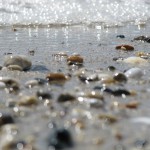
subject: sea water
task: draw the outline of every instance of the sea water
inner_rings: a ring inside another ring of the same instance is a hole
[[[94,24],[104,24],[109,26],[116,25],[122,25],[129,22],[140,23],[145,23],[150,17],[150,5],[149,0],[0,0],[0,25],[13,25],[11,24],[23,25],[33,24],[40,25],[72,25],[89,24],[87,25]]]

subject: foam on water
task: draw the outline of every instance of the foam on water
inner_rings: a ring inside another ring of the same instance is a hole
[[[3,25],[22,24],[20,25],[36,24],[40,24],[44,25],[51,24],[57,25],[58,24],[62,25],[64,24],[68,24],[72,25],[77,24],[97,24],[118,25],[127,22],[143,22],[147,21],[150,17],[150,8],[149,10],[150,4],[145,0],[0,0],[0,24]]]

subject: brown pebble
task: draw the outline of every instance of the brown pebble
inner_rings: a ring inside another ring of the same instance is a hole
[[[67,62],[78,63],[83,63],[83,57],[82,57],[78,55],[72,55],[74,56],[70,56],[67,58]]]
[[[126,108],[133,109],[137,109],[140,103],[136,101],[131,101],[133,102],[130,102],[126,104],[125,105]]]
[[[26,106],[37,105],[38,103],[37,98],[34,96],[26,96],[22,97],[22,98],[18,103],[18,105],[22,106]]]
[[[100,114],[99,117],[99,119],[101,119],[105,120],[110,123],[114,123],[117,122],[118,119],[114,116],[110,114]]]
[[[62,73],[50,73],[48,74],[47,74],[46,78],[49,82],[56,81],[64,81],[68,79],[68,77]]]
[[[120,141],[123,139],[123,135],[119,132],[116,132],[115,135],[114,135],[117,140]]]
[[[118,49],[127,51],[131,51],[134,50],[134,47],[130,45],[118,45],[120,46],[116,46],[117,51]]]

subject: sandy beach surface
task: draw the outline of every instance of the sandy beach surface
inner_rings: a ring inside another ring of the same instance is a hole
[[[53,27],[0,27],[0,65],[1,63],[0,77],[9,77],[16,80],[19,84],[19,91],[10,93],[8,88],[0,88],[0,113],[9,113],[13,118],[15,123],[9,126],[14,125],[16,133],[11,135],[11,138],[7,137],[8,132],[0,122],[0,143],[2,150],[32,150],[54,150],[53,145],[48,148],[50,136],[56,125],[56,128],[66,128],[72,134],[74,146],[70,149],[79,150],[83,149],[92,150],[138,150],[149,150],[150,148],[149,125],[150,127],[150,85],[150,61],[149,54],[150,42],[134,41],[134,38],[141,35],[150,36],[149,24],[145,25],[126,25],[122,27],[110,27],[93,26],[89,27],[85,26]],[[117,73],[123,73],[127,70],[134,67],[139,67],[143,72],[143,76],[140,78],[127,79],[127,83],[117,82],[105,82],[98,80],[85,82],[79,78],[79,74],[82,74],[81,70],[89,75],[106,74],[112,77]],[[31,60],[32,64],[31,69],[24,71],[8,70],[4,65],[4,57],[11,55],[25,55]],[[48,73],[54,73],[55,71],[69,76],[69,79],[62,85],[47,83],[45,80]],[[121,61],[131,56],[136,56],[141,52],[145,54],[146,65],[140,64],[136,64],[132,65]],[[117,88],[125,89],[131,93],[129,96],[125,94],[116,96],[101,90],[95,90],[95,87],[101,87],[102,85],[114,90]],[[72,65],[67,64],[66,58],[74,54],[80,54],[84,61],[82,66]],[[20,98],[33,95],[37,102],[26,106],[19,104]],[[58,102],[59,94],[68,93],[76,98],[74,101]],[[33,80],[40,77],[46,83],[26,88],[27,81]],[[134,46],[134,51],[115,50],[115,46],[126,44]],[[83,93],[91,93],[92,90],[103,96],[103,100],[99,99],[95,102],[98,98],[88,96],[84,99]],[[37,95],[38,90],[43,90],[50,94],[50,98],[41,100]],[[20,141],[25,141],[20,143],[23,147],[19,149],[16,144]],[[126,38],[117,38],[116,35],[124,35]],[[94,99],[94,104],[90,99]],[[110,67],[113,71],[108,70]],[[116,61],[119,57],[120,61]],[[12,145],[9,143],[16,143]],[[80,96],[82,99],[80,102]]]

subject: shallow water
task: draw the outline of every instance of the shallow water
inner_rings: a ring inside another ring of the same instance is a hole
[[[47,25],[63,25],[88,24],[103,24],[109,26],[122,25],[127,22],[141,23],[145,23],[150,17],[150,5],[148,0],[83,0],[45,0],[10,0],[4,1],[6,0],[0,0],[0,24],[3,25],[21,24],[22,25],[34,24]]]

